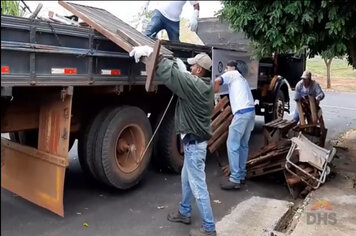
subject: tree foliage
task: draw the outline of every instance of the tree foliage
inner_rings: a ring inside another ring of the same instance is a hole
[[[20,16],[21,14],[20,6],[19,5],[19,1],[4,1],[2,0],[1,3],[1,14],[16,16]]]
[[[288,0],[283,1],[277,0],[270,0],[260,1],[256,0],[242,1],[229,0],[223,2],[223,8],[219,13],[221,19],[228,22],[233,30],[245,32],[248,38],[252,40],[258,56],[265,56],[270,55],[274,52],[283,53],[302,50],[307,48],[310,57],[326,51],[331,52],[336,56],[348,54],[350,63],[356,68],[356,1],[352,0],[329,1],[321,0],[306,0],[302,1]]]

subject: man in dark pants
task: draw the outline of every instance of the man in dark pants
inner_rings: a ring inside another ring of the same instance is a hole
[[[175,60],[171,60],[164,58],[160,60],[157,67],[155,77],[166,85],[172,92],[178,96],[175,114],[175,125],[177,134],[180,134],[183,142],[184,150],[184,162],[181,175],[182,187],[182,199],[178,211],[171,213],[167,217],[169,221],[187,224],[191,223],[192,200],[195,197],[202,220],[202,228],[191,230],[190,235],[216,235],[215,224],[206,182],[205,167],[205,163],[207,148],[207,142],[211,136],[211,129],[210,124],[214,106],[214,90],[210,78],[206,77],[211,67],[211,59],[205,52],[197,55],[193,58],[189,58],[188,62],[191,66],[191,73],[184,72],[179,69],[179,65]],[[141,56],[148,56],[153,50],[146,50],[147,46],[135,47],[130,54],[136,59]]]

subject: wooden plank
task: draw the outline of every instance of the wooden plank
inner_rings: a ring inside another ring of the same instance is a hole
[[[128,24],[113,15],[109,12],[103,9],[87,6],[61,1],[59,1],[59,4],[87,23],[89,25],[103,35],[115,43],[129,53],[131,51],[133,46],[140,46],[147,45],[153,47],[155,42],[153,40],[139,32]],[[169,57],[173,57],[173,52],[164,47],[161,47],[160,54]],[[144,64],[147,60],[143,60]]]
[[[299,119],[300,125],[304,125],[306,124],[305,121],[303,109],[301,104],[300,101],[298,101],[296,102],[299,115]]]
[[[260,176],[276,172],[280,171],[285,169],[285,160],[280,160],[282,161],[273,164],[266,167],[257,168],[255,169],[251,169],[247,170],[247,176],[245,177],[250,178]]]
[[[208,146],[209,151],[210,153],[214,153],[223,143],[226,143],[226,140],[228,136],[228,131],[225,132],[225,133],[218,138],[215,142]]]
[[[226,96],[221,99],[220,100],[218,103],[218,104],[215,105],[213,112],[213,119],[214,117],[214,116],[226,106],[227,103],[228,105],[229,100]]]
[[[218,128],[221,123],[231,114],[231,108],[232,107],[228,106],[222,111],[224,112],[222,112],[217,116],[215,118],[212,122],[211,124],[213,132]]]
[[[230,124],[233,117],[233,116],[231,113],[230,115],[218,128],[214,131],[212,136],[208,143],[208,145],[211,144],[217,139],[225,132],[228,131],[228,128]]]
[[[314,124],[316,124],[318,120],[317,111],[316,103],[315,98],[314,96],[308,96],[309,100],[310,107],[312,118],[313,125]]]
[[[100,33],[115,43],[126,51],[128,52],[132,51],[133,47],[132,45],[126,42],[123,38],[119,37],[107,29],[106,29],[100,25],[100,24],[93,20],[88,17],[88,16],[74,8],[73,5],[63,1],[58,1],[59,4],[72,13],[77,16]]]
[[[155,44],[153,52],[152,52],[147,61],[146,66],[147,77],[146,79],[145,88],[147,92],[152,91],[152,86],[151,86],[154,79],[155,71],[155,69],[157,65],[160,54],[161,42],[160,40],[157,40]]]

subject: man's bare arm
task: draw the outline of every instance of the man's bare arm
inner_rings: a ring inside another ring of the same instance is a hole
[[[219,86],[220,86],[222,81],[221,78],[222,77],[217,77],[214,81],[214,92],[217,93],[219,92]]]

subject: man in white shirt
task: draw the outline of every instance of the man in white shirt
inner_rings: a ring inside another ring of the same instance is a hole
[[[179,30],[180,16],[184,5],[187,1],[161,1],[156,8],[153,13],[152,19],[148,25],[147,30],[145,34],[149,37],[155,39],[157,34],[160,30],[165,29],[167,32],[169,40],[174,41],[179,41]],[[198,1],[189,1],[194,7],[194,12],[192,17],[191,17],[189,26],[190,30],[196,32],[198,23],[199,11],[200,7]]]
[[[228,155],[230,170],[231,173],[228,179],[224,180],[221,184],[221,188],[226,190],[235,189],[240,189],[240,184],[245,184],[246,172],[246,164],[248,156],[248,144],[251,132],[253,130],[255,121],[254,100],[248,83],[238,70],[236,61],[229,61],[224,74],[215,79],[215,92],[218,92],[220,85],[227,84],[229,88],[229,96],[231,108],[233,115],[233,119],[229,127],[229,132],[227,142]]]

